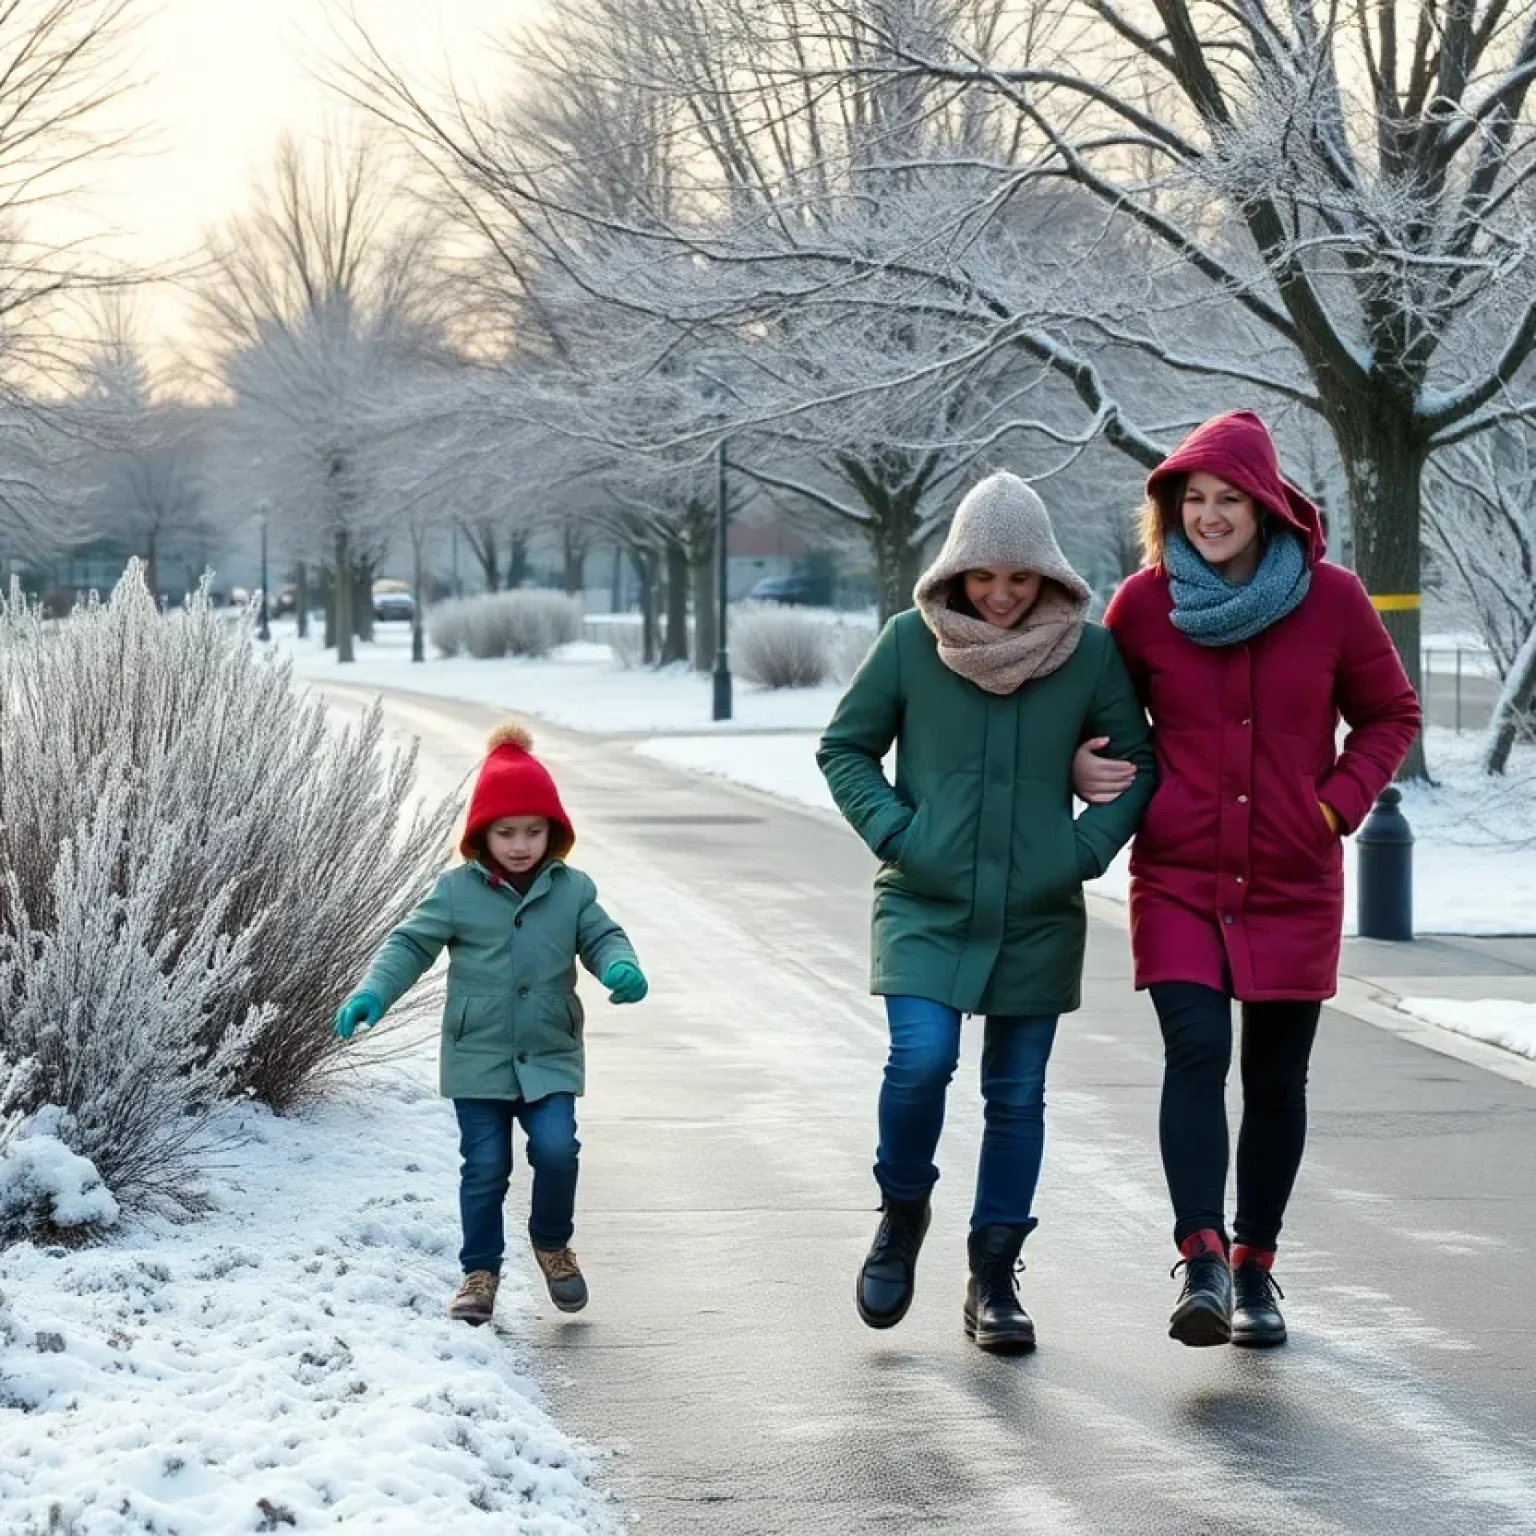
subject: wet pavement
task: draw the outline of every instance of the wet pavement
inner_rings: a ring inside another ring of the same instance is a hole
[[[1536,1331],[1530,1326],[1536,1198],[1536,1091],[1330,1010],[1315,1057],[1311,1143],[1278,1267],[1294,1341],[1275,1353],[1183,1349],[1165,1337],[1175,1255],[1155,1141],[1159,1048],[1150,1005],[1131,990],[1124,932],[1093,923],[1083,1011],[1064,1021],[1050,1076],[1047,1155],[1022,1291],[1042,1339],[1032,1358],[985,1358],[961,1335],[965,1221],[978,1146],[977,1029],[969,1029],[939,1159],[943,1174],[912,1313],[889,1334],[863,1329],[853,1310],[854,1277],[875,1223],[870,1161],[885,1030],[864,982],[871,859],[840,825],[745,792],[681,776],[627,749],[542,729],[538,736],[579,828],[577,856],[636,940],[654,991],[642,1009],[591,1008],[577,1243],[594,1299],[580,1318],[541,1317],[531,1340],[533,1366],[562,1425],[608,1453],[603,1478],[640,1536],[955,1533],[1110,1536],[1470,1536],[1536,1531]],[[389,715],[456,777],[472,760],[494,715],[478,707],[395,698]]]

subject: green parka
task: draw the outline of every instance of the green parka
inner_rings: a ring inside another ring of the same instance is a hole
[[[1111,637],[1099,625],[1085,625],[1075,651],[1061,667],[1004,695],[991,694],[947,668],[923,616],[914,609],[891,619],[847,691],[822,738],[817,758],[840,811],[884,865],[875,882],[871,990],[878,995],[911,995],[942,1002],[964,1013],[1049,1016],[1078,1009],[1086,927],[1081,882],[1099,876],[1135,831],[1156,784],[1148,724]],[[1111,804],[1089,807],[1074,820],[1069,768],[1077,746],[1094,735],[1110,738],[1109,755],[1136,763],[1133,786]],[[893,742],[897,751],[894,789],[881,765]]]
[[[598,903],[591,878],[554,858],[545,864],[524,896],[508,883],[494,884],[479,862],[467,861],[441,876],[430,894],[385,940],[360,990],[373,993],[388,1010],[448,947],[447,997],[440,1043],[440,1090],[445,1097],[536,1100],[555,1092],[584,1092],[583,1007],[575,991],[577,958],[598,977],[617,961],[637,961],[629,939]]]

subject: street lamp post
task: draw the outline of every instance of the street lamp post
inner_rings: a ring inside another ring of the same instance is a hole
[[[261,592],[257,638],[263,642],[269,642],[271,638],[269,621],[268,522],[267,515],[264,511],[260,517],[260,538]]]
[[[728,555],[727,551],[729,519],[726,443],[723,438],[717,448],[717,513],[716,524],[717,646],[714,670],[713,720],[724,721],[732,718],[732,679],[730,669],[727,625],[728,621]]]

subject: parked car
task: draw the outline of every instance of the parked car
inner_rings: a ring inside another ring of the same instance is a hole
[[[405,583],[393,580],[382,580],[375,583],[372,590],[373,612],[376,621],[411,621],[415,615],[415,603],[413,595]]]
[[[755,584],[748,595],[750,601],[793,606],[816,606],[820,596],[812,582],[802,576],[787,576],[761,580]]]

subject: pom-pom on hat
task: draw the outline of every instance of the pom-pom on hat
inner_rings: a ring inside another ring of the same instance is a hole
[[[468,859],[479,854],[478,839],[491,824],[506,817],[540,816],[550,822],[550,853],[562,859],[569,854],[576,836],[550,773],[532,753],[533,739],[525,727],[510,721],[493,731],[487,742],[487,753],[473,790],[459,850]]]

